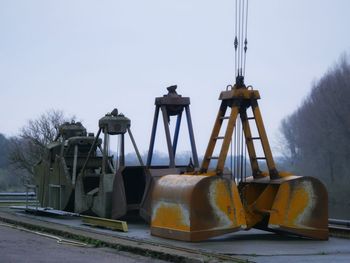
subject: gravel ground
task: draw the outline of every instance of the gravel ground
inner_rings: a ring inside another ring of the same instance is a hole
[[[72,244],[58,243],[57,239],[40,235],[26,231],[13,228],[0,224],[0,262],[8,263],[9,262],[18,262],[22,263],[29,262],[70,262],[79,263],[96,262],[101,263],[118,262],[122,263],[141,262],[160,263],[164,261],[120,251],[108,248],[96,248],[89,246],[78,246],[78,244]]]

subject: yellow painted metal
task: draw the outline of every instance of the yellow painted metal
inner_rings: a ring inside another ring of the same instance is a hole
[[[244,211],[243,207],[241,203],[237,187],[234,182],[219,176],[201,175],[167,175],[158,180],[153,193],[151,234],[168,238],[189,241],[198,241],[207,239],[211,237],[239,230],[246,227]]]
[[[270,215],[268,228],[279,230],[312,238],[327,240],[328,238],[328,204],[327,191],[321,182],[315,178],[309,177],[301,177],[288,180],[283,180],[276,195],[272,210],[276,211]]]
[[[154,188],[152,204],[151,234],[168,238],[192,241],[197,241],[241,229],[253,227],[275,232],[293,234],[305,237],[324,240],[328,238],[328,198],[326,189],[320,181],[315,178],[295,176],[290,174],[277,171],[257,101],[260,97],[259,91],[235,86],[230,90],[221,92],[220,97],[221,103],[202,164],[201,170],[197,174],[173,175],[167,175],[160,179]],[[234,181],[223,178],[224,165],[232,135],[238,115],[241,119],[252,169],[252,176],[245,181],[240,182],[238,189]],[[259,135],[253,139],[247,114],[248,107],[252,109],[253,116],[249,119],[254,119]],[[264,153],[264,157],[257,157],[253,140],[259,139]],[[224,119],[229,119],[224,137],[218,136]],[[265,160],[268,168],[268,172],[262,172],[259,167],[258,159]],[[219,156],[212,156],[219,139],[223,139]],[[210,161],[217,159],[216,170],[208,171]],[[230,114],[225,116],[228,108],[231,108]]]
[[[281,179],[271,180],[267,177],[258,179],[252,177],[248,178],[246,182],[240,184],[240,191],[246,212],[247,228],[254,227],[274,232],[293,234],[313,239],[328,240],[328,197],[326,189],[320,181],[312,177],[304,177],[285,174]]]
[[[81,215],[82,221],[86,224],[100,227],[104,227],[112,230],[116,230],[124,232],[128,232],[128,228],[127,223],[126,221],[115,220],[97,217],[88,216],[84,215]]]
[[[246,139],[246,144],[248,152],[249,158],[250,156],[251,169],[254,176],[259,176],[258,173],[260,173],[259,168],[259,166],[256,157],[256,153],[253,141],[252,139],[248,139],[247,141]],[[242,123],[243,130],[245,138],[252,138],[252,134],[249,123],[248,117],[246,111],[242,111],[240,114],[241,119]]]
[[[230,144],[233,131],[235,127],[236,120],[239,112],[239,108],[237,107],[232,107],[231,109],[231,113],[229,117],[229,119],[226,130],[223,143],[222,144],[218,161],[216,170],[218,174],[224,173],[223,172],[226,159]]]
[[[269,174],[272,180],[273,179],[279,178],[279,176],[275,166],[275,163],[273,159],[271,149],[268,140],[267,136],[263,122],[259,107],[258,106],[257,100],[253,100],[252,102],[251,100],[251,105],[256,124],[261,142],[261,143],[264,153],[269,171]]]
[[[244,99],[251,100],[251,99],[255,100],[260,99],[260,94],[258,90],[249,89],[245,87],[237,87],[236,85],[230,90],[229,90],[221,92],[220,97],[219,95],[219,100],[223,100],[240,99]]]
[[[206,151],[204,157],[202,164],[202,171],[205,172],[207,171],[209,167],[210,161],[209,157],[211,157],[213,153],[216,143],[216,138],[218,137],[223,120],[222,117],[225,116],[226,111],[228,106],[222,103],[221,104],[221,105],[217,115],[213,129],[211,135]]]

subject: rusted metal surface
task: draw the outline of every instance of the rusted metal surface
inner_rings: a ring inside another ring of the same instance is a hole
[[[183,97],[176,92],[177,86],[175,85],[167,88],[168,93],[162,97],[157,97],[155,100],[155,110],[148,154],[146,166],[148,170],[147,173],[146,186],[140,209],[140,215],[146,222],[150,222],[151,218],[151,198],[155,183],[163,176],[172,173],[178,173],[186,171],[186,166],[181,166],[175,163],[175,159],[178,140],[182,117],[183,112],[185,111],[186,115],[189,137],[191,148],[192,158],[189,162],[189,169],[199,168],[198,159],[190,111],[189,104],[190,106],[190,97]],[[162,112],[163,122],[167,145],[169,160],[169,165],[167,166],[158,167],[152,164],[152,160],[156,135],[158,119],[160,110]],[[171,139],[169,123],[172,116],[176,118],[176,122],[173,139]]]
[[[244,211],[241,203],[236,185],[231,181],[218,176],[198,175],[167,175],[158,180],[153,193],[152,211],[151,234],[154,235],[168,238],[189,241],[198,241],[207,239],[211,237],[239,230],[245,227]]]
[[[257,91],[235,86],[231,91],[222,92],[220,97],[229,104],[232,113],[236,108],[240,112],[245,138],[252,167],[252,177],[240,183],[239,187],[242,200],[246,212],[247,228],[256,227],[271,231],[283,233],[293,234],[305,237],[324,240],[328,238],[328,197],[326,189],[320,181],[315,178],[295,176],[290,174],[277,171],[275,165],[257,100],[261,98]],[[264,159],[268,168],[268,172],[261,172],[257,160],[255,148],[247,115],[247,108],[251,108],[253,116],[252,118],[255,122],[258,133],[256,139],[260,140],[264,155],[261,159]]]
[[[242,182],[239,187],[246,213],[247,224],[248,228],[254,227],[269,231],[296,235],[313,239],[328,240],[328,197],[326,189],[320,181],[315,178],[288,175],[280,179],[272,180],[268,177],[257,179],[250,177],[246,182]]]
[[[38,186],[38,198],[42,207],[52,207],[57,209],[95,215],[106,218],[110,218],[112,214],[112,193],[116,196],[120,204],[117,209],[117,216],[123,216],[128,210],[128,197],[136,188],[125,184],[126,179],[116,174],[117,167],[114,164],[113,158],[109,151],[109,135],[120,135],[122,139],[119,160],[119,165],[123,170],[124,164],[124,134],[128,133],[130,137],[138,158],[141,164],[141,175],[137,178],[141,178],[141,183],[135,181],[136,186],[141,185],[137,191],[139,194],[139,204],[144,191],[145,179],[143,163],[130,129],[130,119],[119,113],[116,108],[110,113],[108,113],[99,120],[99,129],[95,138],[92,133],[87,135],[86,129],[79,123],[66,123],[59,127],[59,135],[54,142],[48,145],[47,157],[46,155],[39,164],[34,167],[36,182]],[[104,136],[103,145],[102,147],[102,141],[99,137],[102,132]],[[99,150],[101,154],[97,154]]]
[[[152,198],[152,194],[154,190],[154,187],[157,181],[162,177],[169,174],[180,174],[183,169],[179,168],[180,167],[175,168],[159,167],[152,166],[147,168],[146,173],[147,173],[146,180],[145,190],[142,199],[140,206],[140,216],[148,223],[152,222],[151,221],[152,208],[151,206]]]
[[[231,90],[221,92],[220,96],[221,104],[211,135],[201,168],[199,173],[191,175],[169,175],[162,178],[157,182],[153,195],[151,234],[163,237],[191,241],[201,240],[224,233],[237,230],[247,225],[248,229],[253,227],[275,232],[292,234],[310,238],[324,240],[328,239],[328,197],[326,189],[320,181],[311,177],[302,177],[279,172],[276,168],[258,104],[259,92],[244,86],[235,85]],[[250,160],[253,176],[239,185],[240,195],[234,183],[222,177],[229,146],[238,116],[240,116]],[[264,153],[264,157],[257,157],[253,139],[259,139]],[[258,137],[252,137],[249,119],[254,120],[258,133]],[[268,172],[261,172],[258,159],[265,160],[268,168]],[[212,156],[218,142],[222,138],[219,156]],[[219,136],[223,121],[227,119],[228,123],[223,136]],[[218,160],[214,171],[208,171],[212,160]],[[247,117],[247,108],[252,110],[253,117]],[[218,185],[225,185],[220,191],[213,191]],[[222,206],[226,209],[215,209]],[[221,223],[226,221],[226,225]]]
[[[145,178],[143,163],[130,129],[131,121],[116,109],[109,113],[99,120],[99,129],[98,136],[102,131],[104,135],[104,141],[103,148],[99,147],[102,154],[102,162],[92,169],[81,170],[77,180],[75,195],[75,212],[93,214],[101,217],[117,219],[125,215],[129,210],[130,203],[129,196],[135,195],[134,192],[140,196],[137,201],[136,207],[132,204],[134,208],[138,209],[144,189],[145,182]],[[141,165],[135,168],[125,167],[124,146],[124,135],[128,133],[136,153]],[[119,159],[119,169],[115,167],[113,159],[109,152],[109,135],[119,135],[121,140],[118,159]],[[88,166],[95,158],[89,158],[85,162]],[[132,169],[135,173],[128,173]],[[124,176],[126,172],[129,176]]]
[[[74,211],[74,192],[76,181],[76,177],[78,173],[84,165],[84,161],[93,143],[95,145],[91,150],[96,151],[97,146],[101,144],[101,140],[99,139],[94,143],[94,137],[86,133],[86,130],[80,122],[73,122],[69,123],[65,123],[59,127],[59,133],[55,141],[47,145],[47,150],[45,155],[41,161],[33,167],[35,183],[38,189],[38,199],[41,205],[45,207],[50,207],[63,210]],[[90,154],[95,157],[95,153]]]
[[[146,185],[146,178],[148,177],[147,170],[144,166],[128,166],[124,167],[120,167],[117,172],[114,181],[113,185],[112,202],[112,219],[118,219],[124,216],[129,212],[136,211],[137,213],[139,212]]]
[[[161,110],[162,114],[165,133],[169,157],[169,168],[175,168],[176,164],[175,163],[176,148],[178,140],[178,136],[182,117],[182,114],[185,108],[186,113],[187,123],[189,133],[189,137],[191,145],[192,157],[195,168],[199,166],[197,153],[194,136],[192,123],[189,106],[190,104],[190,97],[183,97],[176,92],[177,87],[178,86],[174,85],[167,88],[168,93],[162,97],[157,97],[155,100],[155,112],[154,116],[149,148],[146,166],[149,167],[152,165],[152,160],[156,135],[159,112]],[[172,141],[170,135],[169,122],[171,116],[176,116],[177,122],[174,133],[174,137]]]

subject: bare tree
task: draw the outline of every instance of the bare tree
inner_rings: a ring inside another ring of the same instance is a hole
[[[23,170],[33,176],[32,166],[41,160],[46,150],[46,147],[49,143],[54,141],[58,135],[58,127],[65,122],[74,120],[76,117],[66,118],[62,110],[50,110],[33,120],[29,120],[25,126],[20,131],[19,136],[10,139],[10,144],[9,161],[12,166],[17,169]]]
[[[350,203],[346,195],[350,186],[349,174],[350,166],[350,117],[349,119],[350,105],[349,101],[350,95],[350,58],[344,55],[338,63],[325,74],[319,81],[315,82],[310,93],[299,108],[291,115],[284,119],[281,124],[281,131],[284,136],[291,161],[295,166],[295,170],[301,175],[316,176],[326,183],[329,192],[330,202],[335,206],[338,204],[344,204],[348,207],[340,207],[344,211],[349,211]],[[330,208],[332,212],[332,204]],[[346,216],[350,217],[350,213]]]

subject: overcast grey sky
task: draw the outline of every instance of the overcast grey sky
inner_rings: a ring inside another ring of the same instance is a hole
[[[234,81],[234,0],[164,0],[58,1],[0,0],[0,88],[1,92],[0,115],[0,132],[8,136],[16,135],[21,127],[29,120],[52,108],[64,110],[67,115],[76,115],[90,131],[96,132],[99,118],[116,107],[132,120],[132,129],[140,150],[147,151],[154,109],[154,98],[165,94],[167,85],[177,84],[179,94],[191,97],[191,111],[199,154],[203,155],[219,105],[218,94]],[[342,53],[350,51],[350,0],[249,0],[248,42],[246,83],[261,91],[262,99],[260,104],[269,137],[274,148],[280,121],[298,107],[310,90],[312,82],[322,76],[338,59]],[[184,125],[179,150],[189,149]],[[162,140],[157,140],[157,150],[164,151]]]

